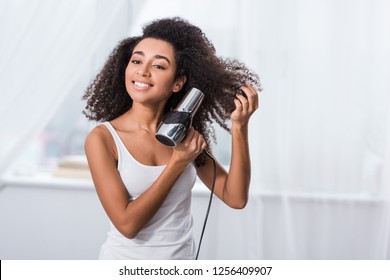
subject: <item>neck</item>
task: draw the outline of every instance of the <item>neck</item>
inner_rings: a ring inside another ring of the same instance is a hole
[[[150,107],[142,105],[137,103],[133,103],[132,108],[123,115],[127,119],[131,119],[132,126],[138,128],[136,129],[141,129],[155,132],[163,116],[164,107],[161,106],[157,107]]]

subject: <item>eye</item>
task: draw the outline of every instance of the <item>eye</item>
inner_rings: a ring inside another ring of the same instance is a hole
[[[154,68],[161,70],[165,70],[166,68],[160,65],[153,65]]]
[[[141,64],[141,61],[139,60],[134,59],[130,61],[132,62],[130,63],[137,64]]]

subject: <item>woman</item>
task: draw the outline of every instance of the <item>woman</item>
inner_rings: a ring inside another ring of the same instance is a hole
[[[114,50],[101,71],[88,88],[83,98],[87,100],[85,113],[88,118],[103,123],[92,130],[86,138],[85,149],[97,194],[111,222],[107,240],[102,246],[99,258],[104,259],[194,259],[196,248],[192,234],[191,191],[197,175],[209,189],[213,180],[213,162],[202,153],[206,149],[210,152],[210,140],[216,138],[209,124],[215,121],[232,134],[232,157],[229,173],[217,162],[215,187],[214,194],[232,208],[242,208],[247,204],[250,179],[250,163],[248,141],[248,120],[258,106],[257,90],[261,90],[257,75],[248,70],[243,64],[233,60],[224,60],[217,57],[213,46],[200,29],[179,18],[168,18],[154,21],[143,28],[143,36],[124,39]],[[176,106],[187,91],[193,87],[200,89],[206,96],[193,121],[193,126],[183,141],[173,148],[162,144],[154,136],[163,115]],[[231,128],[225,124],[230,118]]]

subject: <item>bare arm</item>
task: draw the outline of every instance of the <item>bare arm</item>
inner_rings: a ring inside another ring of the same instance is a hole
[[[201,135],[193,130],[189,134],[182,143],[175,148],[168,164],[156,181],[141,195],[135,200],[130,199],[117,170],[115,155],[113,148],[112,138],[108,137],[108,131],[103,127],[96,127],[88,136],[85,143],[85,149],[95,187],[100,200],[111,221],[120,232],[128,238],[134,238],[138,233],[155,214],[164,202],[174,184],[186,167],[205,147],[205,143]]]
[[[254,88],[250,86],[244,86],[243,90],[246,97],[238,95],[235,101],[236,109],[232,114],[231,118],[232,124],[232,154],[229,172],[226,172],[221,165],[217,162],[217,172],[215,188],[215,194],[230,207],[237,208],[244,208],[247,203],[251,173],[251,169],[248,140],[248,126],[249,118],[258,107],[258,95]],[[198,175],[205,184],[210,188],[212,183],[213,169],[211,160],[208,160],[206,165],[198,168]]]

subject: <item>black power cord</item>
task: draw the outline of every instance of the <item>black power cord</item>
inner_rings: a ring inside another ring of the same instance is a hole
[[[213,196],[214,192],[215,183],[216,179],[216,163],[214,158],[205,150],[205,154],[213,161],[214,171],[212,186],[210,196],[205,218],[204,222],[203,227],[200,238],[197,252],[195,260],[198,260],[198,258],[202,241],[209,214]]]

